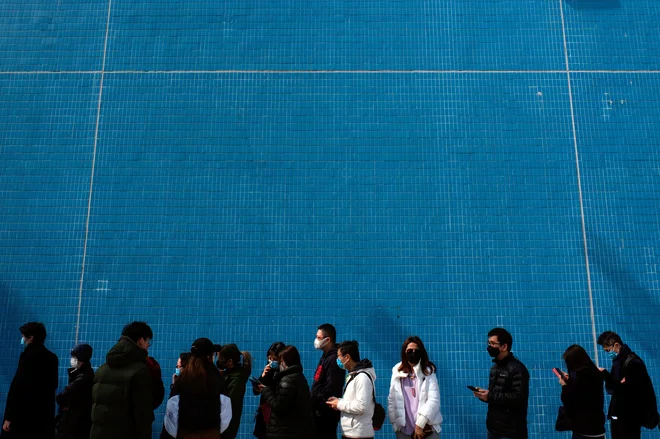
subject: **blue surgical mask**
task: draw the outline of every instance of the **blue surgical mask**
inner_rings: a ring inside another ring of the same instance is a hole
[[[271,361],[270,364],[271,369],[278,370],[279,368],[279,362],[277,361]]]
[[[617,357],[618,354],[612,349],[613,350],[607,351],[607,353],[608,357],[613,360]]]
[[[176,368],[175,373],[176,376],[180,376],[181,370],[180,368]]]
[[[25,344],[25,339],[26,338],[22,337],[20,342],[21,346],[24,346]]]
[[[345,370],[345,366],[338,357],[336,361],[338,367],[343,370]]]

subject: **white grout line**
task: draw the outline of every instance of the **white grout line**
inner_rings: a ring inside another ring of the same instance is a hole
[[[132,74],[560,74],[568,73],[591,74],[660,74],[660,70],[540,70],[462,70],[455,70],[137,70],[97,71],[93,70],[87,71],[0,71],[0,75],[64,75],[111,74],[115,75]]]
[[[596,366],[599,366],[598,352],[593,295],[590,270],[587,240],[583,199],[581,183],[581,179],[576,127],[570,70],[565,25],[565,20],[563,8],[563,0],[558,0],[560,5],[565,60],[568,89],[572,126],[574,150],[576,163],[577,181],[579,198],[583,243],[589,300],[593,342],[593,346]]]
[[[86,257],[91,209],[95,164],[97,148],[103,87],[105,68],[111,9],[112,0],[108,0],[108,7],[104,47],[103,52],[103,56],[98,99],[95,132],[93,148],[93,152],[88,201],[84,243],[79,291],[75,341],[76,345],[79,340],[79,334],[83,288],[85,269]]]

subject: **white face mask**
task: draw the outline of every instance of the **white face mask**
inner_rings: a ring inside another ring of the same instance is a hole
[[[75,357],[72,357],[70,361],[70,364],[72,368],[78,368],[79,362]]]
[[[319,350],[326,346],[330,340],[330,339],[326,337],[325,339],[319,340],[318,338],[314,340],[314,345],[315,349]]]

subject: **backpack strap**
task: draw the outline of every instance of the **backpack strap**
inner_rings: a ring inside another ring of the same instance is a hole
[[[367,375],[372,384],[372,393],[373,401],[376,402],[375,393],[375,386],[373,380],[370,375],[366,372],[365,371],[361,371],[357,373],[351,376],[351,377],[346,384],[346,386],[344,390],[345,391],[347,387],[359,374],[363,374]]]
[[[632,361],[637,360],[642,360],[634,353],[632,353],[628,355],[625,360],[621,370],[621,373],[623,376],[627,367]]]

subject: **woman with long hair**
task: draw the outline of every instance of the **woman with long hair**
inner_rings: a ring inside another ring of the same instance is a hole
[[[415,335],[406,339],[401,350],[401,362],[397,363],[392,370],[392,375],[388,403],[388,414],[398,439],[422,438],[437,439],[441,430],[442,416],[440,412],[440,403],[439,386],[436,374],[436,366],[430,361],[425,347],[421,339]]]
[[[168,402],[165,424],[166,429],[170,436],[180,439],[219,439],[221,430],[221,395],[228,395],[228,390],[225,381],[218,370],[213,366],[213,343],[207,338],[196,339],[192,346],[188,362],[174,383],[172,389],[172,396]],[[178,406],[176,423],[172,422],[177,428],[168,427],[168,421],[172,421],[174,411],[170,409],[172,404]]]
[[[238,433],[243,409],[243,403],[247,382],[251,374],[252,368],[252,358],[248,351],[241,352],[236,344],[229,344],[222,347],[218,355],[217,367],[222,371],[228,386],[232,409],[232,419],[227,430],[222,435],[222,439],[235,439]]]
[[[303,372],[299,353],[295,346],[288,346],[278,354],[279,371],[274,378],[273,386],[264,386],[263,384],[259,387],[266,402],[271,408],[271,412],[266,435],[266,439],[311,439],[315,437],[311,406],[309,386]]]
[[[603,380],[602,375],[585,350],[581,346],[573,344],[564,352],[563,357],[568,373],[563,373],[559,378],[559,382],[562,386],[561,398],[571,430],[573,439],[600,438],[605,438],[605,415],[603,409],[604,403]]]

